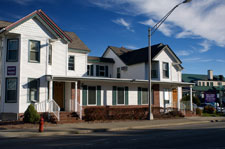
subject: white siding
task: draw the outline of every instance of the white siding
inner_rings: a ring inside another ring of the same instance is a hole
[[[80,77],[85,76],[87,70],[86,66],[87,68],[87,54],[82,53],[68,52],[68,59],[70,55],[73,56],[74,56],[74,69],[76,70],[68,70],[68,68],[66,68],[67,70],[67,75],[70,76],[75,76]],[[67,65],[68,67],[68,64]]]
[[[117,68],[119,67],[126,66],[121,60],[112,50],[108,48],[107,51],[104,56],[106,58],[110,58],[114,59],[115,62],[113,66],[113,76],[111,77],[116,78],[117,78]],[[121,74],[121,79],[123,77]]]

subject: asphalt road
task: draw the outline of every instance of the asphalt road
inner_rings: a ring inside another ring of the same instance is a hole
[[[32,148],[30,149],[39,148],[101,148],[158,148],[185,148],[189,149],[198,148],[217,148],[215,149],[225,148],[225,122],[215,122],[213,123],[209,123],[194,125],[173,126],[167,127],[162,127],[155,129],[144,129],[124,131],[99,133],[70,135],[66,136],[39,137],[29,138],[0,138],[0,149],[9,148]]]

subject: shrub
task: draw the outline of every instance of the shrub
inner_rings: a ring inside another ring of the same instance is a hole
[[[196,114],[201,116],[202,114],[202,110],[198,108],[196,108]]]
[[[199,106],[201,103],[200,99],[196,96],[193,96],[192,99],[193,99],[193,103]],[[182,101],[190,101],[190,95],[186,95],[182,97]]]
[[[37,112],[32,104],[31,103],[27,109],[24,114],[24,119],[22,120],[26,123],[35,123],[39,122],[40,118],[40,116]]]
[[[204,111],[202,112],[211,114],[215,113],[215,108],[209,105],[204,107]]]

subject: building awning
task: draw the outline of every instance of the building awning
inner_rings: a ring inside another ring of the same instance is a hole
[[[66,82],[83,81],[90,81],[94,82],[98,81],[105,82],[113,82],[130,83],[135,83],[148,84],[148,80],[134,79],[115,78],[98,77],[78,77],[62,76],[52,76],[52,80],[55,81]],[[194,85],[194,83],[182,82],[174,82],[162,81],[152,80],[152,84],[158,84],[171,85],[185,87],[191,87],[189,86]]]

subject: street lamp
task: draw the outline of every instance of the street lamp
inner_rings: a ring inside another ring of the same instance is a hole
[[[151,37],[155,32],[161,25],[169,16],[176,8],[182,4],[191,2],[191,0],[184,0],[184,1],[178,4],[171,9],[159,22],[154,25],[152,29],[149,26],[148,31],[148,48],[149,52],[147,53],[149,53],[148,57],[149,67],[149,85],[148,89],[149,93],[148,99],[149,97],[149,120],[153,120],[153,115],[151,109],[151,101],[152,103],[151,94]]]

